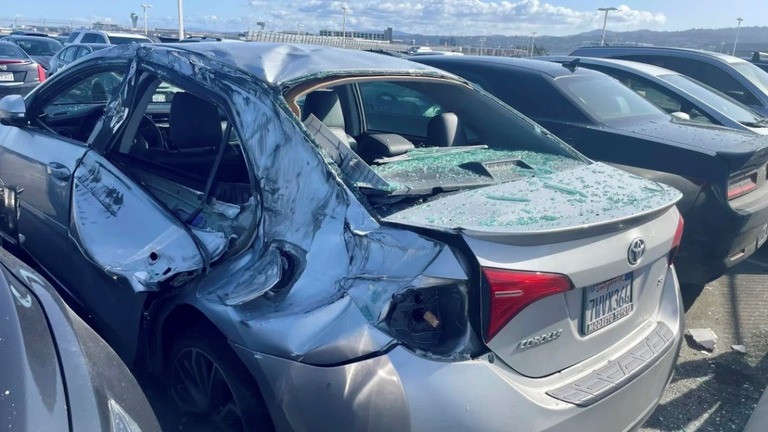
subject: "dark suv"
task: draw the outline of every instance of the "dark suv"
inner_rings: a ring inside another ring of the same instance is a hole
[[[579,48],[572,52],[572,56],[612,58],[636,61],[651,64],[670,69],[691,77],[727,94],[754,109],[764,116],[768,116],[768,73],[746,60],[728,55],[708,51],[691,49],[662,47],[624,47],[606,46],[604,47],[587,47]]]

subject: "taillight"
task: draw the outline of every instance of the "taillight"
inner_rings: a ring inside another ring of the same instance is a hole
[[[669,255],[669,265],[672,265],[679,249],[684,229],[684,220],[682,216],[679,216],[678,226],[674,235],[671,249]]]
[[[727,195],[728,199],[731,200],[742,196],[758,188],[758,172],[756,171],[748,175],[729,183]]]
[[[521,311],[531,304],[546,297],[570,290],[572,286],[570,279],[564,275],[547,273],[514,271],[492,268],[483,268],[483,272],[490,287],[490,301],[488,325],[484,338],[486,342],[490,341],[495,335]]]
[[[38,76],[38,80],[41,82],[45,81],[46,77],[46,72],[44,68],[42,66],[38,64],[37,68]]]
[[[0,60],[0,64],[21,64],[30,63],[29,61],[21,60]]]

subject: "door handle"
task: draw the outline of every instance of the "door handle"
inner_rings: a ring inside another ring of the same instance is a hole
[[[64,181],[68,181],[71,175],[70,170],[64,165],[60,163],[56,162],[52,162],[47,165],[47,174],[58,180]]]

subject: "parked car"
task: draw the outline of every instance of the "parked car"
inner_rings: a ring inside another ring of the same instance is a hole
[[[10,35],[35,36],[42,37],[48,37],[50,36],[46,33],[40,32],[32,30],[15,30],[10,32]]]
[[[56,54],[52,59],[50,63],[50,69],[48,73],[49,76],[55,73],[75,61],[87,55],[99,50],[113,46],[108,44],[69,44]]]
[[[4,318],[0,329],[0,354],[3,358],[2,387],[0,394],[0,415],[5,429],[16,431],[137,431],[160,431],[159,426],[150,406],[134,378],[112,349],[67,306],[48,282],[5,250],[0,249],[0,315]]]
[[[768,72],[768,53],[762,52],[756,52],[758,51],[752,53],[752,55],[749,60],[758,67],[763,70]]]
[[[56,38],[55,39],[64,45],[68,41],[70,32],[66,32],[52,37]]]
[[[0,42],[0,96],[12,94],[25,95],[46,79],[46,75],[45,71],[40,64],[35,61],[16,45],[5,42]]]
[[[631,61],[611,59],[565,56],[550,56],[537,58],[563,64],[570,63],[575,67],[583,67],[604,73],[618,80],[669,114],[698,122],[720,125],[735,129],[754,132],[763,135],[768,135],[768,119],[732,98],[692,78],[674,71],[648,64]]]
[[[0,42],[7,42],[15,44],[30,56],[34,60],[38,63],[48,72],[51,58],[63,47],[61,43],[54,39],[48,37],[16,35],[12,35],[0,38]]]
[[[668,69],[674,70],[708,85],[728,95],[750,107],[762,115],[768,116],[768,74],[753,64],[743,59],[724,54],[702,50],[660,47],[588,47],[575,49],[570,55],[584,57],[605,57],[636,61],[651,64]]]
[[[764,188],[768,158],[768,138],[717,126],[681,120],[667,114],[616,80],[600,72],[537,60],[464,56],[460,57],[424,57],[411,60],[437,67],[469,79],[532,119],[592,159],[608,163],[634,174],[670,185],[683,192],[684,199],[677,205],[688,222],[676,267],[681,281],[701,284],[720,276],[729,268],[748,257],[765,242],[768,234],[768,187]]]
[[[8,96],[0,101],[0,177],[5,188],[22,188],[20,211],[5,210],[13,222],[5,235],[60,281],[129,364],[143,357],[169,380],[172,397],[183,411],[236,430],[500,430],[514,423],[524,430],[593,431],[597,422],[606,430],[627,430],[651,414],[670,378],[682,340],[683,314],[673,262],[683,230],[678,191],[587,159],[510,108],[451,74],[396,58],[335,48],[261,43],[196,43],[184,45],[125,46],[99,51],[56,74],[25,100]]]
[[[140,34],[130,33],[111,32],[94,30],[83,30],[79,31],[73,31],[70,35],[67,44],[104,44],[117,45],[135,43],[152,43],[153,41],[146,36]]]

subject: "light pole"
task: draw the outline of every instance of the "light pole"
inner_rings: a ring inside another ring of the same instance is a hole
[[[179,40],[180,40],[184,39],[185,35],[184,28],[183,7],[183,0],[177,0],[178,12],[179,27],[178,31],[179,35]]]
[[[153,8],[153,6],[149,4],[142,4],[141,6],[143,10],[144,26],[144,34],[146,35],[148,34],[147,15],[147,9],[149,9]]]
[[[529,52],[529,57],[532,57],[535,46],[535,40],[537,33],[538,32],[532,32],[531,48]]]
[[[301,35],[301,29],[303,28],[303,24],[299,23],[297,23],[297,35]]]
[[[486,40],[486,38],[485,37],[481,37],[480,40],[480,55],[484,55],[484,44]]]
[[[602,11],[605,12],[604,19],[601,41],[601,46],[605,46],[605,41],[606,29],[608,13],[611,11],[615,11],[618,9],[614,7],[601,7],[603,8],[598,8],[598,11]]]
[[[343,12],[342,33],[342,47],[346,47],[346,15],[349,9],[347,5],[345,3],[342,7]]]
[[[735,56],[735,53],[738,41],[739,32],[741,23],[744,20],[741,18],[737,18],[737,23],[738,21],[737,27],[736,34],[735,38],[732,52],[732,56]]]

